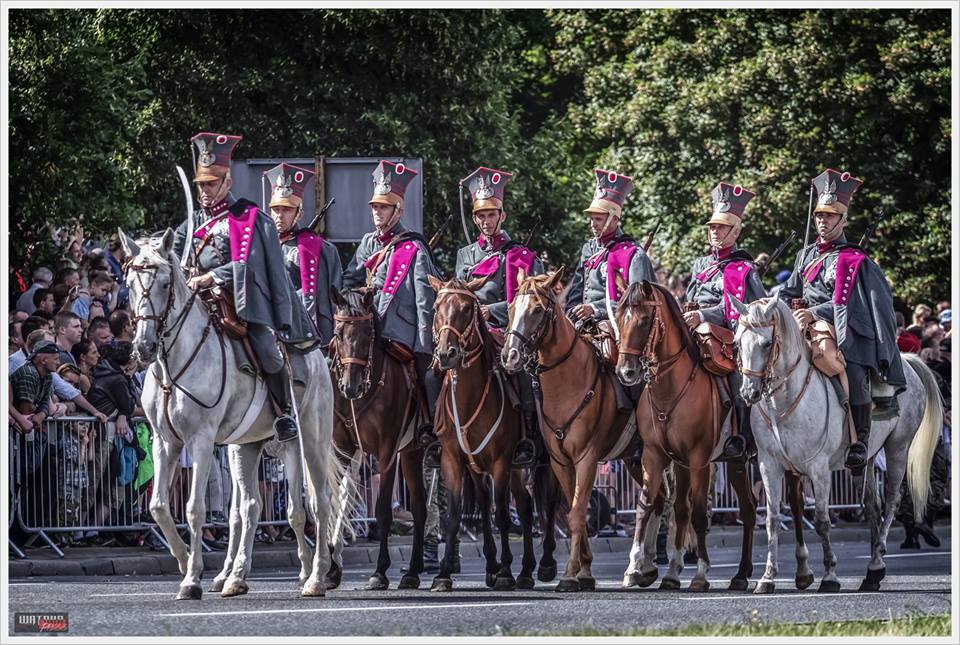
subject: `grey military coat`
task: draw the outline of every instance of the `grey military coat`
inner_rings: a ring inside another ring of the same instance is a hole
[[[300,299],[308,313],[315,321],[319,332],[322,345],[328,345],[333,336],[333,310],[330,287],[342,289],[342,266],[337,249],[333,244],[314,235],[309,231],[304,229],[296,232],[282,244],[284,260],[291,281],[297,290]],[[300,237],[306,238],[303,242],[310,252],[314,251],[314,246],[319,246],[319,257],[301,258]],[[302,268],[305,259],[309,264],[306,271],[308,282],[305,288],[303,281],[304,272]],[[320,244],[312,244],[311,239]]]
[[[737,299],[746,304],[767,296],[753,263],[753,258],[745,251],[735,247],[729,255],[720,260],[712,254],[698,258],[693,262],[691,279],[685,294],[685,301],[698,303],[703,321],[724,326],[732,330],[735,328],[737,315],[724,302],[724,275],[729,265],[731,272],[737,271],[737,275],[731,277],[730,283],[738,285],[732,290]]]

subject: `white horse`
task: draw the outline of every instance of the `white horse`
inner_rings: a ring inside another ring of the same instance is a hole
[[[246,593],[255,532],[261,508],[257,471],[263,446],[274,437],[273,413],[259,380],[240,372],[232,346],[213,327],[210,315],[187,285],[173,249],[173,233],[169,228],[159,241],[154,239],[140,247],[121,230],[120,236],[129,261],[127,280],[136,328],[134,346],[141,359],[149,363],[142,396],[143,408],[154,430],[153,456],[155,472],[150,509],[184,575],[176,599],[200,599],[203,567],[201,533],[205,517],[205,492],[216,444],[229,443],[229,464],[233,482],[229,543],[224,566],[211,588],[226,597]],[[301,440],[281,444],[288,482],[288,519],[296,535],[301,568],[299,580],[302,596],[324,596],[323,578],[331,562],[324,540],[331,514],[331,493],[344,474],[332,442],[333,418],[333,390],[326,362],[318,350],[305,355],[308,372],[305,388],[296,388]],[[168,500],[181,449],[187,447],[194,462],[186,513],[192,539],[189,549],[178,534]],[[302,496],[303,481],[302,462],[306,466],[308,507],[317,525],[318,545],[311,564],[310,548],[304,536],[306,517]]]
[[[765,572],[753,593],[772,593],[778,569],[777,507],[785,472],[792,471],[810,479],[815,499],[815,529],[822,542],[825,570],[819,592],[836,592],[841,588],[835,572],[836,558],[829,540],[830,523],[828,509],[832,470],[842,468],[850,440],[844,412],[833,385],[811,363],[810,350],[787,304],[778,298],[761,299],[746,306],[731,295],[732,304],[741,313],[736,338],[743,376],[742,395],[752,407],[751,420],[758,451],[758,459],[767,499],[768,554]],[[855,490],[860,491],[871,533],[871,557],[861,590],[878,590],[885,573],[884,558],[889,529],[900,500],[900,485],[907,472],[915,511],[922,514],[928,494],[930,465],[941,428],[943,411],[941,398],[933,374],[915,354],[903,354],[907,388],[899,398],[900,416],[872,423],[868,448],[869,459],[864,474],[854,476]],[[813,583],[813,575],[807,563],[808,553],[799,528],[796,549],[796,584],[801,590]],[[876,453],[883,447],[886,456],[885,493],[885,513],[882,517],[874,467]]]

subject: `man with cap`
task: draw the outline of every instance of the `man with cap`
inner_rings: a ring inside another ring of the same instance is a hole
[[[544,271],[543,264],[532,250],[510,237],[502,226],[508,215],[504,208],[506,184],[512,180],[512,174],[501,170],[480,167],[460,182],[471,194],[473,219],[480,232],[477,242],[464,247],[458,251],[455,272],[457,278],[466,282],[482,276],[487,276],[487,282],[475,292],[481,305],[481,312],[490,327],[504,330],[509,322],[509,304],[513,301],[518,285],[518,275],[541,275]],[[535,455],[534,444],[529,437],[537,435],[537,418],[530,377],[526,374],[520,374],[518,382],[524,417],[524,436],[514,452],[515,465],[527,465],[533,462]]]
[[[585,211],[594,237],[583,245],[566,302],[566,314],[579,326],[588,322],[610,321],[622,294],[616,279],[618,275],[625,284],[643,281],[656,282],[653,266],[645,251],[620,228],[620,218],[625,199],[633,189],[633,178],[612,171],[595,169],[596,185],[593,201]]]
[[[816,320],[826,321],[835,327],[838,346],[844,356],[849,387],[849,402],[858,440],[850,446],[845,465],[858,475],[867,463],[867,449],[871,424],[872,393],[871,378],[892,388],[893,396],[876,399],[878,416],[896,415],[896,397],[906,386],[902,363],[896,342],[896,320],[890,288],[879,266],[858,246],[847,241],[844,233],[851,196],[864,182],[848,173],[828,168],[811,181],[819,196],[813,216],[818,234],[816,241],[799,252],[793,274],[782,292],[784,297],[799,299],[793,315],[802,329]]]
[[[751,255],[736,245],[741,233],[744,210],[755,194],[739,185],[720,182],[711,193],[713,208],[712,215],[706,224],[711,253],[694,261],[691,273],[692,277],[684,299],[684,320],[691,329],[705,323],[719,325],[735,331],[739,315],[729,298],[734,295],[742,303],[749,303],[766,296]],[[743,461],[747,455],[748,442],[752,442],[749,410],[739,393],[741,380],[736,369],[726,379],[728,394],[734,404],[739,426],[726,441],[718,461]]]
[[[271,216],[277,228],[286,266],[292,283],[298,290],[302,303],[317,325],[322,346],[327,347],[333,336],[333,307],[330,297],[330,286],[340,289],[342,285],[342,267],[336,247],[315,232],[298,225],[303,213],[303,196],[307,185],[315,175],[314,171],[282,163],[264,173],[271,189],[269,207]]]
[[[279,411],[274,427],[280,442],[297,438],[290,382],[283,355],[277,341],[307,349],[318,346],[318,333],[290,280],[281,249],[277,229],[272,220],[251,201],[244,199],[234,200],[230,192],[232,184],[230,165],[232,152],[242,137],[224,134],[200,133],[190,139],[198,154],[194,182],[198,185],[201,220],[187,245],[187,222],[178,227],[173,250],[180,255],[187,252],[194,275],[187,283],[194,290],[218,287],[232,294],[237,315],[245,324],[247,337],[260,365],[269,392]]]
[[[56,344],[48,340],[42,340],[36,344],[25,363],[10,375],[10,383],[12,391],[11,400],[18,412],[28,416],[34,427],[39,428],[51,412],[51,397],[53,390],[53,376],[60,363],[59,350]]]
[[[427,240],[421,234],[407,229],[400,221],[404,212],[404,194],[417,172],[403,164],[382,160],[373,173],[373,195],[369,201],[375,230],[364,235],[343,275],[343,289],[371,286],[375,294],[375,301],[382,324],[383,337],[394,345],[399,354],[413,354],[420,387],[429,409],[429,417],[432,422],[440,386],[438,379],[430,368],[433,351],[433,309],[435,293],[428,280],[429,275],[438,276]],[[425,446],[435,440],[430,423],[419,428],[418,444]]]

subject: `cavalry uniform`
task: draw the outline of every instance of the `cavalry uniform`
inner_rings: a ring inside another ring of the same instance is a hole
[[[896,339],[896,325],[892,294],[880,268],[859,246],[851,243],[842,235],[831,241],[818,240],[799,252],[794,271],[781,293],[786,297],[803,299],[816,320],[825,321],[834,326],[838,346],[846,363],[845,369],[849,385],[849,401],[858,439],[848,456],[848,466],[857,470],[865,460],[871,422],[872,402],[877,402],[876,414],[882,418],[896,414],[896,396],[907,387]],[[815,212],[827,212],[845,216],[851,196],[863,182],[846,172],[828,169],[812,180],[819,196]],[[874,399],[872,383],[886,385],[886,392]]]
[[[398,222],[385,232],[374,231],[364,235],[352,259],[343,274],[343,289],[371,286],[375,293],[374,301],[381,319],[383,338],[403,347],[399,351],[413,354],[420,383],[424,389],[431,420],[439,390],[439,382],[430,367],[433,351],[433,309],[435,293],[428,281],[428,275],[438,276],[427,241],[421,234],[406,229]],[[381,161],[374,173],[374,192],[369,204],[388,204],[401,209],[405,190],[418,173],[400,163]]]
[[[282,163],[264,174],[271,187],[270,207],[287,206],[299,209],[296,221],[291,230],[279,233],[285,265],[291,281],[297,290],[304,307],[316,323],[321,343],[325,348],[333,337],[333,306],[331,300],[331,286],[339,290],[342,285],[342,267],[339,255],[335,246],[313,231],[306,228],[298,228],[296,224],[302,214],[303,195],[308,183],[315,175],[314,171]]]
[[[567,314],[577,305],[586,304],[593,308],[592,322],[610,320],[623,293],[615,280],[618,275],[627,285],[645,280],[656,283],[654,270],[649,258],[643,249],[618,226],[612,232],[602,234],[601,239],[593,238],[584,244],[566,301]],[[584,213],[596,213],[619,217],[625,200],[634,186],[632,178],[609,171],[597,169],[596,174],[596,189],[592,203]]]
[[[177,229],[174,248],[178,255],[189,253],[199,273],[210,273],[216,285],[232,294],[237,316],[245,324],[247,337],[264,373],[265,381],[280,413],[274,425],[279,439],[285,441],[297,438],[297,428],[293,417],[289,378],[277,341],[303,348],[314,348],[319,340],[317,330],[290,281],[283,260],[277,230],[272,220],[252,202],[242,199],[234,201],[228,198],[200,212],[202,220],[188,241],[186,221]],[[229,176],[232,151],[242,137],[221,134],[201,133],[190,139],[199,152],[194,182],[225,181]]]
[[[735,242],[721,241],[720,248],[715,247],[709,255],[698,258],[693,263],[690,283],[685,294],[684,311],[698,311],[702,325],[719,325],[735,332],[739,314],[730,301],[731,294],[746,304],[766,296],[752,257],[749,253],[737,247]],[[732,227],[741,227],[745,207],[756,194],[737,185],[720,182],[712,191],[713,214],[706,224],[720,224]],[[720,458],[724,461],[745,458],[747,439],[751,437],[749,410],[739,393],[741,382],[740,374],[735,369],[727,378],[727,386],[738,417],[738,430],[742,440],[729,439]]]
[[[528,276],[544,274],[543,264],[534,251],[514,240],[501,228],[489,238],[481,234],[476,242],[458,250],[454,276],[466,282],[485,275],[489,280],[475,292],[481,305],[485,305],[489,313],[488,327],[505,330],[509,321],[509,306],[515,296],[518,286],[518,270]],[[512,174],[499,170],[480,167],[461,182],[470,191],[473,213],[488,210],[498,210],[502,219],[506,185],[512,178]],[[524,438],[514,455],[514,464],[526,465],[532,462],[537,454],[530,437],[538,438],[536,409],[530,376],[524,372],[515,379],[524,416]]]

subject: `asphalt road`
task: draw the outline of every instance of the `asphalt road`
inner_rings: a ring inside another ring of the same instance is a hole
[[[456,577],[452,593],[429,593],[430,576],[424,576],[421,591],[396,591],[399,563],[390,570],[391,589],[385,592],[360,591],[371,571],[366,567],[347,567],[342,587],[319,599],[300,599],[296,593],[296,570],[253,571],[249,595],[228,599],[207,592],[201,601],[173,601],[179,579],[172,576],[34,579],[10,581],[8,604],[11,626],[14,612],[68,612],[70,635],[127,636],[192,636],[241,635],[245,636],[482,635],[559,634],[583,628],[611,631],[635,628],[674,628],[692,624],[734,623],[761,620],[766,623],[889,618],[917,612],[944,613],[951,610],[950,552],[946,549],[901,552],[892,539],[881,593],[856,592],[867,564],[867,546],[859,543],[837,543],[841,594],[816,594],[821,569],[819,544],[811,544],[811,563],[818,580],[803,593],[793,587],[793,545],[782,545],[777,595],[767,596],[725,591],[728,579],[736,569],[737,552],[729,546],[712,551],[711,590],[700,594],[660,591],[656,588],[621,590],[619,584],[626,562],[627,553],[597,553],[594,568],[599,590],[591,593],[557,594],[551,584],[539,583],[534,591],[495,592],[484,587],[482,560],[465,560],[463,574]],[[757,547],[751,589],[762,572],[765,551]],[[684,589],[692,574],[691,566],[683,572]]]

